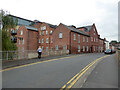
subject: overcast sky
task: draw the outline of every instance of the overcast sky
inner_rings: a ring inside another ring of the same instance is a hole
[[[49,23],[57,25],[59,25],[59,23],[62,23],[68,25],[74,25],[77,27],[85,26],[87,25],[91,25],[94,23],[95,23],[97,30],[101,37],[102,38],[106,37],[106,39],[110,41],[113,40],[118,40],[118,1],[120,0],[1,0],[0,3],[0,9],[6,10],[10,12],[10,14],[21,17],[27,19],[31,20],[35,20],[36,19],[40,21]]]

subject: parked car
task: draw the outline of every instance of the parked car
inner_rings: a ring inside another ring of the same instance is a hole
[[[112,54],[113,53],[112,49],[108,49],[103,53],[108,54]]]

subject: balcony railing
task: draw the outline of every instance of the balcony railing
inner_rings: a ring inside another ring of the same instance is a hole
[[[11,33],[11,35],[17,35],[17,30],[12,30]]]
[[[17,37],[12,37],[11,39],[15,44],[17,41]]]

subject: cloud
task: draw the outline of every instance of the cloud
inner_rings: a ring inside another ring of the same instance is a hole
[[[37,19],[41,21],[46,22],[53,24],[57,24],[57,25],[61,22],[67,25],[74,25],[78,27],[87,25],[91,25],[94,23],[95,23],[99,34],[100,34],[102,38],[107,37],[108,40],[117,39],[118,39],[118,22],[117,24],[118,18],[118,12],[117,14],[118,8],[118,1],[120,0],[2,0],[0,4],[0,7],[3,9],[10,11],[11,14],[28,19],[32,20]]]

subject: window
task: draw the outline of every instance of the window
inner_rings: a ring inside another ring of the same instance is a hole
[[[94,31],[95,33],[95,29],[94,27]]]
[[[87,38],[87,43],[88,41],[88,36]]]
[[[39,42],[40,44],[40,40],[39,38]]]
[[[59,33],[59,38],[62,38],[62,32]]]
[[[78,45],[78,52],[80,52],[80,45]]]
[[[76,40],[76,35],[74,33],[73,40]]]
[[[21,35],[23,35],[23,31],[21,31]]]
[[[78,35],[78,43],[80,43],[80,35]]]
[[[44,34],[44,30],[42,34],[43,36]]]
[[[43,27],[41,27],[41,30],[43,30]]]
[[[91,41],[93,41],[93,37],[91,37]]]
[[[23,40],[23,45],[24,43],[24,38]]]
[[[41,32],[38,33],[41,35]]]
[[[23,53],[24,51],[24,46],[23,48]]]
[[[98,42],[98,39],[96,37],[96,42]]]
[[[46,28],[46,26],[43,26],[43,30],[47,29]]]
[[[95,45],[94,47],[94,52],[95,50]]]
[[[48,43],[48,38],[46,38],[46,43]]]
[[[48,47],[46,47],[46,51],[48,51]]]
[[[51,51],[53,51],[53,47],[51,47]]]
[[[85,46],[83,46],[83,53],[85,50]]]
[[[42,50],[44,50],[44,47],[42,45]]]
[[[42,29],[40,30],[45,30],[46,28],[46,26],[44,26],[40,28]]]
[[[53,43],[53,38],[51,38],[51,43]]]
[[[47,36],[48,32],[46,29],[46,34]]]
[[[83,35],[83,42],[85,42],[85,37]]]
[[[88,47],[87,45],[87,52],[89,48]]]
[[[94,35],[96,35],[95,32]]]
[[[94,37],[94,41],[95,43],[95,39]]]
[[[21,41],[22,40],[19,40],[19,46]]]
[[[42,43],[44,43],[44,39],[42,39]]]
[[[63,50],[66,50],[67,48],[67,46],[65,45],[63,45]]]
[[[59,50],[59,46],[57,44],[56,49],[57,50]]]
[[[50,33],[51,35],[53,31],[51,29]]]

